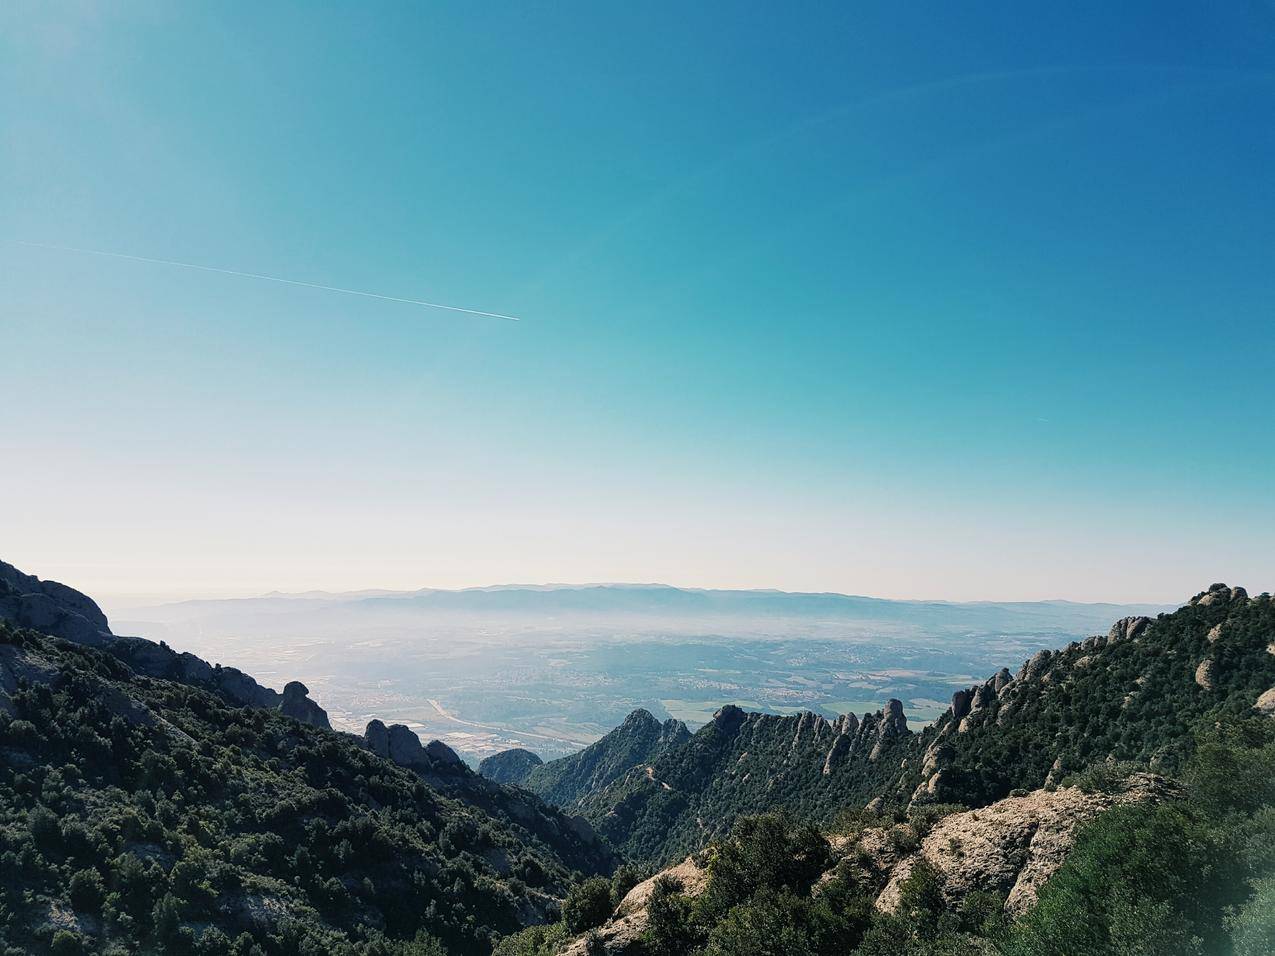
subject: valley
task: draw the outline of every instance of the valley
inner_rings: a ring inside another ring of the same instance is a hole
[[[951,605],[770,592],[697,592],[671,588],[565,587],[549,590],[492,589],[475,592],[443,592],[431,601],[464,607],[432,607],[417,594],[394,598],[335,595],[200,602],[120,610],[111,615],[119,631],[164,640],[213,660],[235,661],[252,673],[274,680],[300,679],[323,701],[334,727],[360,732],[372,716],[405,724],[424,737],[441,739],[472,763],[503,749],[522,746],[548,759],[578,750],[607,732],[637,707],[698,729],[725,703],[770,715],[812,711],[829,718],[878,710],[892,697],[902,700],[911,729],[919,730],[942,713],[952,693],[998,667],[1103,629],[1117,616],[1159,610],[1149,606],[1077,605],[1068,603]]]

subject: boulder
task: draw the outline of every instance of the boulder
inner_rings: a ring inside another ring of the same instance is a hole
[[[1272,687],[1261,694],[1257,699],[1254,706],[1258,713],[1264,716],[1271,717],[1275,717],[1275,687]]]
[[[1140,636],[1152,622],[1150,618],[1143,616],[1121,618],[1112,627],[1108,636],[1108,641],[1113,642],[1129,640],[1133,640]]]
[[[393,724],[388,729],[388,757],[396,764],[413,769],[430,770],[431,762],[415,733],[403,724]]]
[[[1200,662],[1195,671],[1194,677],[1195,683],[1203,689],[1210,690],[1213,688],[1213,680],[1214,662],[1210,659],[1205,659]]]
[[[378,719],[374,719],[367,724],[364,736],[364,743],[370,751],[379,756],[386,758],[390,757],[389,732],[385,724]]]
[[[307,697],[309,692],[305,685],[299,681],[291,681],[285,686],[279,708],[282,713],[306,724],[331,729],[326,712],[316,703]]]
[[[463,761],[450,747],[440,740],[434,739],[424,749],[426,754],[435,765],[446,766],[462,765]]]

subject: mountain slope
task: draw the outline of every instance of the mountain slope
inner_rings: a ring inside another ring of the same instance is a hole
[[[542,759],[536,754],[523,748],[513,748],[495,754],[481,761],[478,767],[479,774],[498,783],[521,784],[531,771],[543,765]]]
[[[458,765],[438,764],[423,777],[374,754],[357,738],[300,723],[277,711],[233,706],[209,690],[139,675],[109,653],[0,624],[0,855],[6,874],[0,938],[24,951],[48,949],[58,932],[134,948],[223,952],[244,932],[265,952],[361,952],[374,943],[386,952],[425,929],[458,953],[485,953],[493,936],[552,915],[578,869],[606,872],[611,864],[608,854],[530,794],[507,791]]]
[[[6,563],[0,561],[0,620],[84,645],[103,648],[124,661],[136,672],[211,689],[235,704],[278,710],[303,722],[322,727],[329,727],[327,712],[308,697],[308,689],[298,681],[289,682],[281,694],[261,684],[237,668],[211,664],[193,654],[176,652],[163,642],[157,643],[138,637],[114,636],[104,613],[92,599],[67,585],[26,574]]]
[[[643,767],[663,754],[684,744],[691,738],[684,722],[673,719],[661,723],[649,711],[638,709],[629,714],[621,725],[581,751],[531,769],[520,782],[524,786],[551,803],[564,808],[573,808],[583,796],[605,787],[622,775],[636,767]]]
[[[557,914],[558,901],[581,873],[610,873],[617,861],[582,819],[567,817],[532,794],[481,778],[438,740],[424,746],[407,727],[372,721],[363,737],[330,731],[326,714],[296,680],[277,693],[246,674],[144,639],[115,636],[97,605],[79,591],[0,565],[0,857],[7,876],[0,887],[0,947],[70,952],[107,943],[124,951],[434,953],[428,940],[410,943],[419,931],[441,938],[453,953],[486,953],[494,936]]]
[[[1210,709],[1247,712],[1275,683],[1275,604],[1267,594],[1252,599],[1241,589],[1215,585],[1175,612],[1155,618],[1125,618],[1106,635],[1034,656],[1015,675],[1004,669],[981,685],[957,692],[948,711],[918,735],[908,731],[899,702],[893,701],[880,713],[828,721],[814,713],[782,717],[724,708],[687,742],[579,797],[573,806],[630,859],[658,864],[669,862],[725,833],[738,816],[782,808],[797,819],[827,825],[843,810],[867,803],[883,807],[936,802],[981,806],[1019,789],[1034,790],[1069,773],[1108,759],[1137,761],[1158,770],[1173,771],[1190,755],[1193,725]]]

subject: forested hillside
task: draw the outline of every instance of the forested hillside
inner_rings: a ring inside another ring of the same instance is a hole
[[[457,766],[450,781],[425,779],[370,752],[358,738],[304,724],[276,710],[236,706],[210,690],[139,675],[107,650],[85,647],[0,622],[0,862],[3,882],[0,936],[11,952],[369,953],[430,953],[433,938],[455,953],[486,953],[494,936],[552,917],[578,871],[609,872],[611,855],[530,794],[509,792]]]
[[[574,808],[582,798],[607,786],[636,766],[642,774],[646,765],[661,755],[686,743],[691,737],[684,723],[673,719],[661,723],[648,711],[640,709],[631,713],[622,724],[597,741],[577,753],[542,764],[523,761],[525,774],[509,773],[509,763],[519,751],[504,752],[485,762],[488,774],[506,772],[508,782],[520,783],[553,804],[565,808]]]
[[[1233,717],[1213,711],[1202,721],[1178,783],[1107,766],[1054,788],[1007,799],[977,812],[930,805],[888,814],[857,812],[828,835],[773,815],[741,818],[729,834],[670,870],[632,888],[593,879],[573,893],[558,924],[530,929],[501,942],[496,956],[1044,956],[1266,956],[1275,950],[1275,722],[1264,716]]]

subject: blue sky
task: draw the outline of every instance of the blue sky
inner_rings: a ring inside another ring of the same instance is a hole
[[[1275,358],[1270,343],[1275,297],[1275,6],[1263,3],[1093,4],[167,4],[6,4],[0,26],[0,237],[170,259],[515,314],[518,324],[265,282],[0,242],[0,364],[9,410],[0,437],[3,559],[108,596],[601,579],[842,591],[904,597],[1177,600],[1219,579],[1267,591],[1275,579]]]

